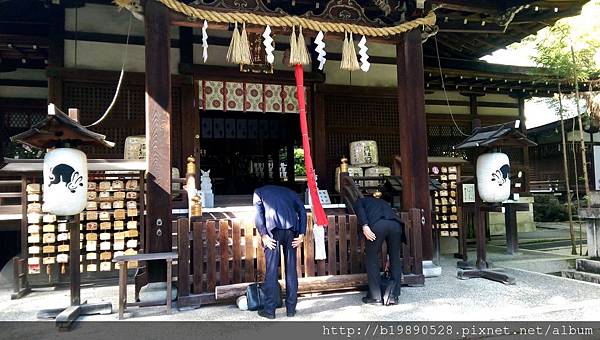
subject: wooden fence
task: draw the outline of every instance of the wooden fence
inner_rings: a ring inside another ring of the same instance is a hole
[[[260,239],[252,218],[216,219],[193,219],[191,225],[185,217],[176,221],[178,249],[179,256],[177,269],[178,277],[178,297],[180,306],[211,302],[215,302],[214,293],[216,287],[240,283],[246,283],[264,279],[265,259]],[[358,233],[357,219],[355,215],[338,214],[328,216],[329,223],[325,231],[325,241],[327,258],[323,260],[315,260],[312,226],[312,216],[309,213],[304,245],[297,248],[297,272],[299,278],[334,275],[339,276],[365,273],[364,246],[364,237]],[[420,227],[421,220],[420,211],[413,208],[409,213],[402,213],[401,218],[405,222],[408,244],[403,246],[404,284],[415,285],[423,285]],[[382,260],[386,253],[385,242],[382,251]],[[280,270],[280,278],[285,279],[285,272]]]

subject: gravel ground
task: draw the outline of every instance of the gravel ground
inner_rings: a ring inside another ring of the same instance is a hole
[[[600,286],[548,275],[512,269],[505,270],[516,278],[517,285],[506,285],[482,279],[460,280],[456,278],[455,258],[444,258],[442,262],[443,271],[441,277],[427,278],[425,287],[403,287],[400,305],[386,307],[361,304],[361,298],[365,293],[356,291],[299,297],[297,316],[293,320],[332,321],[366,321],[371,320],[404,321],[461,321],[551,320],[600,321]],[[248,321],[263,320],[255,312],[241,311],[232,305],[211,305],[192,310],[173,310],[172,315],[164,315],[162,307],[132,308],[126,316],[127,320],[146,321],[182,320],[195,321]],[[10,300],[10,286],[0,287],[0,320],[36,320],[36,314],[39,309],[67,306],[70,292],[66,289],[54,289],[36,290],[20,300]],[[82,300],[112,302],[115,313],[108,315],[87,316],[83,320],[116,320],[118,286],[87,286],[81,289]],[[277,320],[292,320],[286,317],[285,308],[277,310]],[[133,285],[129,285],[129,294],[133,297]]]

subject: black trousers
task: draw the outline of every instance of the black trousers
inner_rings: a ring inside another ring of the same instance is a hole
[[[381,220],[369,226],[376,236],[375,241],[365,240],[366,265],[369,289],[368,297],[376,299],[382,299],[382,293],[380,285],[381,277],[379,263],[381,249],[384,239],[387,244],[387,249],[389,257],[392,277],[398,284],[394,294],[399,295],[400,289],[400,283],[402,272],[402,264],[400,256],[402,233],[402,227],[399,222],[392,220]]]
[[[291,230],[275,229],[271,231],[277,244],[276,248],[272,250],[264,246],[266,262],[266,273],[263,288],[266,300],[264,310],[271,315],[275,313],[276,306],[278,299],[277,295],[279,291],[277,288],[278,282],[278,269],[280,262],[280,246],[282,246],[285,260],[286,293],[285,300],[286,308],[288,312],[295,312],[297,301],[298,281],[296,269],[296,249],[292,247],[292,240],[296,237],[296,233]]]

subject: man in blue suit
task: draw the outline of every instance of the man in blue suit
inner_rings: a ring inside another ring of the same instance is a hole
[[[256,189],[254,193],[253,202],[256,212],[256,227],[261,236],[266,260],[266,275],[263,290],[265,294],[264,310],[259,310],[258,315],[274,320],[276,305],[278,300],[278,266],[280,262],[280,252],[279,247],[283,246],[285,262],[286,282],[286,293],[285,302],[288,317],[293,317],[296,312],[298,281],[296,269],[296,248],[302,244],[306,228],[306,212],[303,203],[295,192],[287,188],[272,185],[268,185]]]
[[[366,197],[358,199],[354,205],[354,209],[359,221],[359,232],[362,232],[366,239],[365,244],[366,265],[369,289],[367,296],[362,299],[364,303],[374,303],[397,304],[400,291],[400,286],[402,271],[402,264],[400,259],[401,243],[406,242],[403,230],[404,226],[396,212],[391,208],[390,204],[381,198],[381,193],[377,192],[371,197]],[[381,280],[379,262],[379,254],[384,240],[386,241],[391,270],[392,279],[395,283],[388,286],[383,297],[380,285]]]

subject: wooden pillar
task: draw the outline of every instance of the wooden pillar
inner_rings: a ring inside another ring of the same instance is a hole
[[[527,193],[530,192],[530,178],[529,174],[530,170],[529,147],[524,146],[522,152],[523,150],[523,179],[522,177],[523,192]],[[527,135],[527,131],[525,115],[525,97],[522,96],[518,98],[520,126],[521,132]]]
[[[433,260],[432,243],[431,213],[429,189],[427,133],[424,92],[423,56],[420,31],[413,30],[402,35],[401,40],[396,46],[397,62],[398,102],[400,129],[400,154],[402,159],[401,168],[403,184],[402,197],[402,209],[406,211],[411,208],[421,209],[425,222],[422,226],[422,247],[424,260]]]
[[[195,144],[199,141],[195,138],[200,135],[200,125],[198,109],[196,104],[195,85],[191,75],[181,86],[181,117],[180,122],[181,126],[175,127],[181,130],[181,150],[182,154],[181,156],[180,169],[185,169],[186,165],[186,160],[188,156],[193,155],[196,160],[196,168],[199,168],[200,159],[195,152]],[[193,29],[190,27],[179,27],[179,52],[181,64],[193,64]]]
[[[64,43],[65,21],[65,10],[63,6],[54,6],[53,4],[50,8],[50,27],[48,33],[49,39],[48,62],[48,68],[60,68],[64,67]],[[61,76],[54,73],[49,73],[48,80],[48,103],[54,103],[57,107],[62,108],[62,81]]]
[[[171,210],[172,204],[171,191],[171,91],[170,56],[170,20],[167,8],[155,1],[147,1],[145,7],[145,83],[146,90],[145,97],[147,152],[148,165],[147,174],[147,209],[145,253],[172,251],[171,223]],[[165,281],[166,265],[160,261],[150,261],[148,265],[148,276],[149,282]]]

